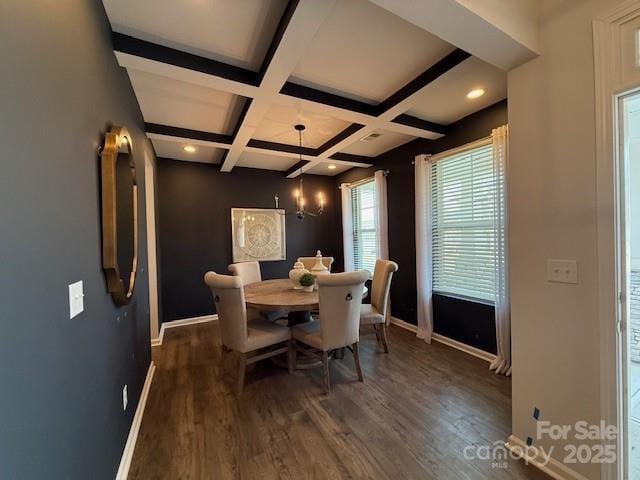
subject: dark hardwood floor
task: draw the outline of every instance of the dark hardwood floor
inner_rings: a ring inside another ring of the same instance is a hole
[[[511,420],[510,379],[489,372],[486,362],[437,343],[428,345],[409,332],[395,327],[389,329],[389,355],[376,349],[375,335],[362,335],[361,354],[365,378],[364,384],[357,382],[351,354],[347,352],[343,360],[331,361],[332,391],[329,397],[323,394],[322,369],[298,371],[291,375],[266,360],[248,372],[245,393],[238,399],[235,394],[236,367],[232,360],[228,361],[224,382],[220,381],[218,370],[220,351],[217,336],[217,324],[213,322],[166,330],[162,347],[154,348],[153,354],[156,370],[130,470],[130,479],[343,479],[351,478],[390,479],[547,479],[545,475],[519,461],[509,460],[505,468],[492,468],[491,460],[465,460],[463,450],[466,445],[487,445],[508,438]]]

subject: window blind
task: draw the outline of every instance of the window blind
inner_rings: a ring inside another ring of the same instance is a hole
[[[493,302],[495,286],[496,250],[494,227],[494,209],[496,193],[496,180],[494,174],[492,145],[488,144],[441,158],[431,164],[431,215],[433,266],[433,292],[458,295]]]
[[[351,188],[351,197],[353,218],[354,265],[356,270],[365,269],[373,273],[377,257],[378,259],[376,200],[375,182],[372,180],[357,186]]]

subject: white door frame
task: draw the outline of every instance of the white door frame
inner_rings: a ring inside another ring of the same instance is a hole
[[[150,327],[150,336],[152,345],[156,345],[160,343],[159,330],[159,312],[157,274],[156,230],[155,199],[155,166],[149,153],[145,149],[145,202],[146,212],[147,240],[149,303]]]
[[[624,211],[621,207],[622,191],[619,151],[617,143],[618,113],[618,101],[621,95],[640,87],[640,76],[638,43],[635,31],[632,43],[629,38],[629,27],[640,20],[640,0],[628,0],[613,8],[594,21],[594,47],[596,122],[596,157],[598,284],[598,315],[600,327],[600,395],[602,419],[608,424],[616,425],[620,433],[616,442],[617,462],[613,464],[602,464],[602,479],[624,478],[624,395],[623,387],[624,359],[624,337],[625,329],[621,323],[624,313],[625,298],[620,295],[625,287],[624,269],[619,268],[624,260],[624,253],[620,247],[625,232]]]

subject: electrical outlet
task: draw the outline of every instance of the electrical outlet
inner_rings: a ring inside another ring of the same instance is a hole
[[[126,411],[128,402],[128,400],[127,385],[125,384],[123,388],[122,394],[123,410],[124,411]]]
[[[565,260],[547,259],[547,281],[552,282],[574,284],[578,284],[578,279],[577,264],[576,260]]]

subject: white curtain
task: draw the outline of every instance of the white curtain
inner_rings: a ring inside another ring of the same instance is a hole
[[[353,220],[353,215],[351,197],[351,187],[347,184],[341,184],[342,218],[343,240],[344,269],[347,272],[355,270],[354,255]]]
[[[430,168],[430,155],[420,155],[415,158],[415,213],[416,235],[416,262],[417,284],[417,317],[418,323],[417,336],[430,344],[433,331],[432,286],[432,249],[431,226],[431,185],[429,172]]]
[[[380,259],[389,260],[388,230],[388,216],[387,193],[387,184],[386,175],[384,170],[379,170],[375,172],[374,177],[376,194],[377,220],[377,228],[378,258]]]
[[[493,156],[494,176],[497,194],[495,199],[494,218],[494,233],[496,237],[496,249],[495,256],[496,260],[495,283],[495,315],[497,346],[497,356],[490,367],[497,374],[511,375],[511,333],[510,302],[508,268],[508,259],[507,242],[508,238],[507,217],[507,176],[508,154],[508,126],[505,125],[493,130],[492,134],[493,144]]]

